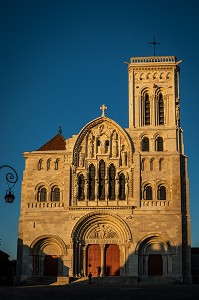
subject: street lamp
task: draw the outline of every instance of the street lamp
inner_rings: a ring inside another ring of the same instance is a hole
[[[13,188],[13,187],[16,183],[18,179],[18,176],[16,171],[11,167],[7,165],[2,165],[4,166],[0,166],[0,170],[4,168],[10,169],[12,171],[8,171],[8,173],[6,175],[6,179],[8,186],[9,190],[6,190],[5,201],[7,203],[13,203],[15,198],[14,194],[11,189]],[[11,184],[12,186],[9,185]]]

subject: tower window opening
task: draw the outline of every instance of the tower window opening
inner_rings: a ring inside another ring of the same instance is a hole
[[[111,200],[115,200],[115,173],[116,175],[115,168],[115,167],[112,163],[109,168],[109,199]]]
[[[83,174],[80,174],[78,180],[78,199],[80,200],[84,200],[85,198],[84,188],[85,182]]]
[[[142,140],[142,151],[149,151],[149,138],[148,137],[144,137]]]
[[[144,114],[144,125],[150,125],[150,104],[149,97],[148,93],[145,94],[144,107],[144,111],[145,109]]]
[[[89,167],[89,179],[88,190],[88,194],[89,200],[94,200],[95,198],[95,168],[93,164],[92,163]]]
[[[99,192],[98,190],[99,194],[99,200],[105,200],[105,163],[102,159],[99,164]]]
[[[158,105],[159,117],[158,115],[159,119],[159,125],[164,125],[164,103],[162,93],[160,93],[158,99]]]
[[[156,151],[163,151],[163,138],[162,137],[158,137],[156,140]]]
[[[125,200],[125,177],[123,173],[122,172],[119,176],[119,200]]]

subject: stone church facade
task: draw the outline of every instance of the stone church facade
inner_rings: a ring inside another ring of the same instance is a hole
[[[36,278],[55,277],[67,280],[87,276],[90,271],[94,277],[98,275],[98,265],[101,269],[100,276],[110,278],[120,278],[129,282],[139,282],[153,277],[190,283],[191,277],[189,187],[187,168],[187,157],[184,153],[183,134],[180,124],[179,62],[174,56],[162,57],[131,57],[128,66],[129,117],[129,127],[124,129],[113,120],[105,116],[107,106],[101,105],[102,115],[86,124],[78,134],[66,139],[62,135],[61,129],[57,135],[36,151],[24,152],[25,168],[23,176],[19,225],[17,277],[20,282]]]

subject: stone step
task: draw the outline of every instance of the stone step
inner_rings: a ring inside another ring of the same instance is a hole
[[[92,277],[91,282],[91,283],[96,285],[107,284],[136,284],[137,282],[137,276],[104,276],[102,277]],[[82,277],[78,279],[74,279],[71,283],[72,284],[77,284],[75,285],[81,284],[79,285],[88,284],[88,277]]]

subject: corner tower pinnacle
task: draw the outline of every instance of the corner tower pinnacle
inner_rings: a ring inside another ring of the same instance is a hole
[[[152,129],[161,126],[161,128],[179,126],[179,117],[180,119],[179,110],[180,100],[179,87],[179,64],[181,61],[177,62],[176,56],[153,56],[149,57],[132,57],[128,66],[129,96],[129,129],[138,128],[143,128],[143,127]]]

